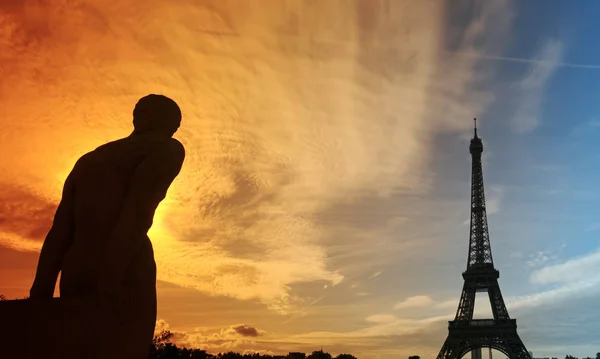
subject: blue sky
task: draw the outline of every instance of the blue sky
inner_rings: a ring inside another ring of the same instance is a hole
[[[569,280],[594,283],[587,289],[566,290],[564,300],[551,300],[536,307],[513,309],[510,313],[518,320],[520,333],[528,348],[537,356],[555,355],[594,356],[600,346],[597,334],[600,328],[592,318],[598,315],[597,304],[600,294],[597,271],[600,267],[598,214],[600,209],[598,190],[600,171],[598,104],[600,84],[600,56],[597,37],[600,28],[596,20],[600,12],[600,3],[589,1],[514,1],[511,35],[503,52],[487,53],[496,57],[485,64],[495,70],[494,81],[487,84],[494,97],[494,102],[483,111],[480,131],[488,157],[484,169],[488,198],[495,195],[489,191],[493,185],[503,188],[497,198],[500,204],[498,212],[490,215],[490,228],[494,257],[501,274],[500,282],[505,297],[528,295],[567,284],[557,278],[557,283],[531,283],[537,272],[549,267],[554,269],[557,277],[569,269],[558,264],[571,261]],[[465,155],[467,147],[465,142],[451,146],[452,150],[445,157],[457,158]],[[459,170],[439,167],[445,178],[458,179],[466,168],[464,163]],[[468,197],[463,189],[460,193],[466,202]],[[466,236],[462,247],[466,250]]]

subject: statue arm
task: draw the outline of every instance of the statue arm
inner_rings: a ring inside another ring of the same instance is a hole
[[[101,290],[110,292],[116,290],[124,280],[126,272],[141,242],[145,237],[152,224],[155,211],[159,204],[166,196],[169,187],[180,171],[185,157],[184,147],[177,140],[173,139],[154,151],[137,167],[130,182],[128,190],[119,219],[108,240],[104,257],[105,265],[100,274],[99,285]]]
[[[30,297],[34,299],[39,298],[52,298],[55,288],[58,275],[61,269],[64,257],[72,241],[74,225],[74,195],[73,172],[71,172],[67,178],[63,188],[62,199],[57,208],[52,226],[46,237],[41,250],[35,277],[34,282],[30,290]]]

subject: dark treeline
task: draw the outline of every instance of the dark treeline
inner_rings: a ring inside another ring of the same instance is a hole
[[[596,353],[596,354],[595,358],[593,357],[586,357],[581,359],[599,359],[600,359],[600,352]],[[565,359],[580,359],[578,358],[570,355],[566,355]]]
[[[302,353],[291,353],[286,356],[262,354],[258,353],[242,354],[234,352],[219,353],[214,355],[208,353],[204,350],[198,349],[179,348],[174,344],[169,341],[174,335],[169,331],[163,330],[155,336],[150,349],[149,359],[240,359],[358,359],[350,354],[340,354],[334,357],[329,353],[322,351],[315,351],[306,356]],[[417,355],[409,359],[420,359]]]

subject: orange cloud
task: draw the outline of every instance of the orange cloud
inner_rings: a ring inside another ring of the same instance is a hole
[[[259,336],[263,334],[263,331],[260,331],[256,329],[256,328],[249,325],[243,324],[238,324],[240,325],[235,325],[230,327],[230,330],[232,330],[236,333],[242,336],[247,337],[255,337]]]
[[[474,70],[476,59],[444,54],[444,5],[436,1],[391,2],[366,0],[317,2],[265,0],[260,2],[224,0],[197,1],[59,0],[30,2],[11,0],[0,3],[0,127],[0,167],[10,203],[21,208],[1,230],[14,235],[0,237],[1,244],[24,250],[37,250],[40,242],[27,239],[40,235],[49,223],[45,212],[59,201],[62,183],[78,157],[102,143],[130,134],[132,108],[138,98],[150,92],[167,94],[180,103],[184,118],[178,137],[187,148],[187,162],[159,209],[151,232],[160,280],[212,295],[259,302],[276,314],[300,314],[327,290],[341,286],[350,275],[369,277],[383,261],[397,261],[398,253],[409,255],[411,234],[400,217],[414,212],[413,202],[389,199],[399,193],[426,194],[434,180],[428,165],[437,133],[470,127],[470,120],[490,102],[489,92],[471,87],[482,82]],[[470,51],[488,18],[502,13],[501,5],[488,5],[460,47]],[[383,211],[380,202],[392,202],[394,211]],[[234,340],[267,340],[268,336],[238,338]],[[10,188],[27,188],[13,198]],[[508,27],[500,20],[498,28]]]
[[[51,226],[56,205],[45,198],[39,196],[24,188],[5,184],[0,186],[0,232],[9,232],[28,239],[42,240]]]
[[[188,154],[184,168],[158,212],[152,234],[160,279],[202,291],[247,300],[257,298],[279,313],[286,313],[305,301],[291,291],[293,284],[320,281],[339,284],[345,276],[327,263],[328,253],[323,243],[331,234],[314,219],[337,201],[350,201],[366,188],[376,188],[380,197],[398,188],[424,189],[421,179],[425,124],[422,120],[431,73],[436,65],[437,24],[421,24],[420,16],[436,17],[442,7],[415,2],[407,13],[404,7],[392,7],[390,15],[397,20],[382,26],[375,19],[383,9],[360,2],[339,15],[340,3],[312,7],[299,2],[284,6],[275,0],[261,3],[221,1],[168,3],[154,1],[141,6],[135,2],[82,0],[77,2],[13,2],[3,6],[0,35],[7,49],[0,62],[8,74],[2,82],[3,128],[12,135],[0,144],[0,151],[19,155],[0,160],[0,169],[8,174],[7,182],[19,185],[26,183],[53,201],[58,201],[62,182],[78,156],[107,141],[127,134],[131,127],[131,109],[137,98],[149,92],[164,92],[179,102],[185,115],[179,137],[186,146]],[[402,52],[390,52],[378,34],[389,31],[397,33],[403,44]],[[404,64],[395,70],[403,80],[389,78],[394,63]],[[373,73],[384,65],[387,76]],[[406,35],[417,26],[419,36]]]
[[[56,204],[51,202],[45,196],[36,193],[31,189],[18,185],[4,183],[0,185],[0,242],[14,249],[37,250],[41,248],[42,241],[51,226]]]
[[[173,334],[172,341],[178,345],[193,348],[198,348],[210,351],[216,351],[241,349],[248,351],[262,352],[267,350],[263,348],[257,349],[256,342],[252,339],[264,335],[265,331],[256,328],[250,325],[243,324],[233,325],[215,332],[209,332],[209,330],[202,328],[193,328],[187,331],[171,330],[169,324],[165,321],[161,319],[156,321],[155,335],[159,333],[163,330],[169,330]]]

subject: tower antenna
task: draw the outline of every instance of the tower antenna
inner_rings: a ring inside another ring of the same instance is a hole
[[[479,137],[477,135],[477,120],[478,119],[474,118],[474,134],[475,138]]]

